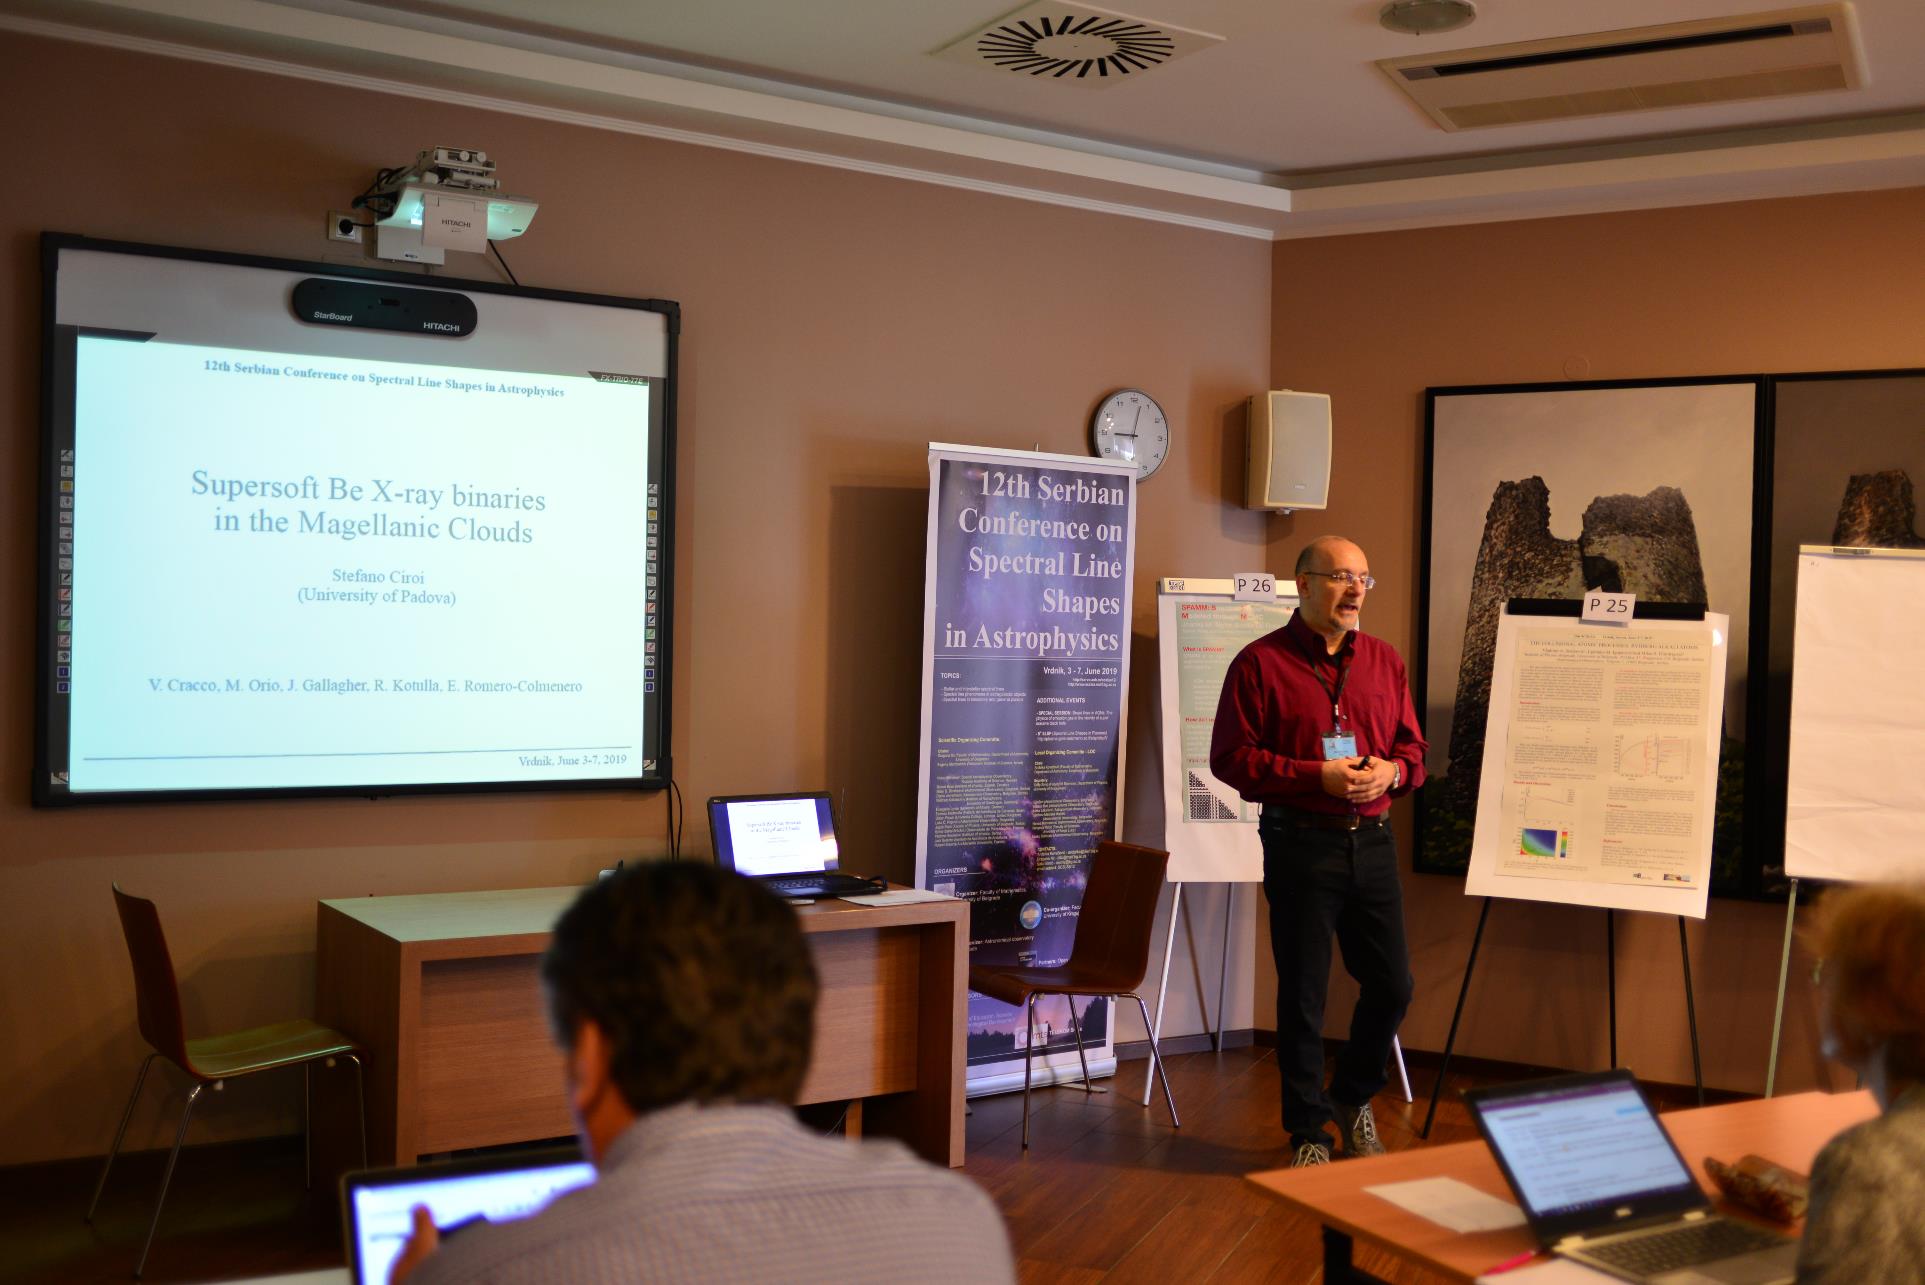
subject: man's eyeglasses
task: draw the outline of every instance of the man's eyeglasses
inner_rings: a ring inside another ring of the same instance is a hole
[[[1298,574],[1326,577],[1345,585],[1358,585],[1367,591],[1375,588],[1377,582],[1374,577],[1368,574],[1358,575],[1347,570],[1340,570],[1335,572],[1305,571]]]

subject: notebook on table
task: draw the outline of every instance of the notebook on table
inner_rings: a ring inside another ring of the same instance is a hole
[[[1629,1071],[1615,1070],[1476,1090],[1465,1095],[1470,1110],[1541,1244],[1552,1252],[1620,1278],[1655,1285],[1777,1285],[1794,1279],[1797,1241],[1758,1225],[1717,1215]]]
[[[573,1146],[408,1167],[347,1173],[342,1179],[342,1200],[350,1278],[357,1285],[388,1285],[391,1268],[412,1232],[412,1209],[424,1204],[445,1237],[481,1221],[498,1222],[531,1216],[564,1192],[593,1183],[596,1168]]]
[[[825,791],[712,797],[707,807],[715,856],[719,866],[760,880],[779,895],[790,898],[838,897],[886,892],[887,881],[841,873],[832,802]]]

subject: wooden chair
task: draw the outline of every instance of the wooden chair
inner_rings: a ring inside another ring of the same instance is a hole
[[[1062,967],[971,966],[969,974],[970,989],[1026,1010],[1028,1039],[1025,1048],[1023,1148],[1028,1146],[1031,1052],[1035,1038],[1034,1005],[1038,995],[1059,994],[1067,998],[1086,1092],[1093,1092],[1074,1002],[1076,996],[1120,998],[1127,995],[1138,1003],[1148,1037],[1151,1063],[1169,1105],[1173,1126],[1181,1127],[1144,1000],[1136,992],[1147,974],[1154,920],[1169,857],[1165,851],[1105,840],[1096,849],[1069,959]]]
[[[153,901],[129,895],[116,884],[113,891],[133,969],[140,1031],[152,1050],[142,1063],[85,1218],[90,1224],[153,1059],[163,1057],[192,1079],[157,1197],[153,1218],[133,1275],[138,1280],[142,1275],[184,1136],[199,1096],[210,1086],[219,1091],[226,1079],[300,1064],[304,1074],[304,1157],[311,1186],[311,1068],[317,1060],[333,1066],[338,1057],[354,1063],[364,1168],[367,1163],[365,1099],[359,1050],[352,1040],[307,1018],[278,1023],[224,1035],[193,1039],[186,1038],[179,985]]]

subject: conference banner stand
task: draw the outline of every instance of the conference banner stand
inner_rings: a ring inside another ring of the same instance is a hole
[[[1245,645],[1285,625],[1298,604],[1293,583],[1266,574],[1229,579],[1165,578],[1159,582],[1158,614],[1165,833],[1164,846],[1171,854],[1167,877],[1174,885],[1151,1037],[1160,1038],[1175,943],[1187,884],[1221,884],[1224,890],[1222,942],[1214,1022],[1204,1013],[1213,1051],[1221,1051],[1225,1025],[1227,985],[1237,888],[1262,882],[1262,852],[1256,829],[1261,805],[1248,803],[1211,774],[1208,759],[1216,711],[1227,667]],[[1405,1102],[1414,1101],[1399,1044],[1393,1043],[1393,1065]],[[1192,952],[1200,1005],[1204,983],[1201,960]],[[1152,1084],[1146,1081],[1143,1102],[1148,1106]]]
[[[1925,550],[1802,545],[1798,561],[1786,799],[1785,868],[1790,884],[1765,1094],[1771,1097],[1775,1082],[1799,881],[1875,882],[1918,879],[1925,840],[1925,697],[1918,680],[1925,657]],[[1840,772],[1837,765],[1862,761],[1870,752],[1880,760],[1876,773]]]
[[[1115,835],[1122,804],[1120,771],[1126,726],[1136,473],[1133,466],[1084,457],[931,445],[916,862],[918,886],[970,902],[970,962],[1024,967],[1061,965],[1070,955],[1094,849]],[[1080,1011],[1059,995],[1037,1000],[1033,1037],[1022,1009],[971,993],[966,1018],[966,1062],[971,1094],[1019,1088],[1033,1048],[1037,1082],[1047,1084],[1085,1078],[1077,1067],[1086,1044],[1090,1075],[1115,1072],[1110,1000],[1090,999]]]
[[[1703,1077],[1685,920],[1706,915],[1729,619],[1698,604],[1632,603],[1628,595],[1589,594],[1586,599],[1511,599],[1499,624],[1466,894],[1484,898],[1421,1135],[1428,1138],[1448,1070],[1491,904],[1497,898],[1593,906],[1605,911],[1609,1058],[1616,1067],[1615,913],[1619,910],[1673,914],[1677,920],[1696,1092],[1703,1103]],[[1620,623],[1584,615],[1614,598]]]

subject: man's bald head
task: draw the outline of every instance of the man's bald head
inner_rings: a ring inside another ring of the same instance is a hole
[[[1347,538],[1337,535],[1322,535],[1310,541],[1299,551],[1293,574],[1300,575],[1306,571],[1333,570],[1332,559],[1346,552],[1355,552],[1360,558],[1362,552],[1359,546]],[[1347,550],[1340,550],[1335,546],[1347,546]]]

